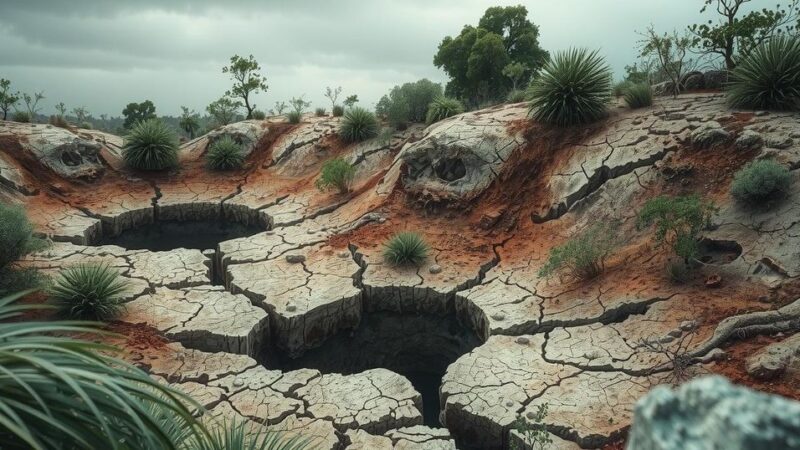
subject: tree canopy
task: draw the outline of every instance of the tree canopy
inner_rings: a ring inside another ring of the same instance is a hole
[[[539,46],[539,28],[527,18],[528,12],[526,7],[521,5],[505,7],[489,7],[477,26],[466,25],[457,37],[448,36],[443,39],[434,58],[434,64],[445,71],[450,78],[446,88],[447,95],[463,98],[474,104],[503,97],[516,83],[502,72],[508,65],[518,63],[524,67],[523,73],[517,77],[516,81],[530,78],[537,73],[548,59],[550,54]]]
[[[156,109],[153,103],[149,100],[146,100],[140,103],[132,102],[127,105],[122,112],[122,113],[125,118],[123,125],[125,129],[130,129],[136,122],[157,118],[155,113]]]
[[[229,66],[223,67],[222,72],[230,74],[231,79],[234,83],[233,87],[225,93],[228,96],[242,99],[243,105],[247,111],[247,119],[251,119],[253,111],[256,109],[256,103],[251,104],[250,94],[257,94],[261,91],[265,91],[269,88],[266,82],[266,78],[260,75],[260,71],[261,67],[251,54],[247,59],[237,55],[231,57]]]

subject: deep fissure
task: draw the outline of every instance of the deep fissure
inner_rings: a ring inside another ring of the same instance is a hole
[[[132,250],[166,251],[181,248],[203,250],[216,250],[219,243],[228,240],[250,236],[265,231],[266,228],[254,223],[245,224],[225,219],[205,219],[203,220],[159,220],[146,224],[127,229],[115,234],[106,232],[106,226],[100,237],[91,245],[114,245]]]

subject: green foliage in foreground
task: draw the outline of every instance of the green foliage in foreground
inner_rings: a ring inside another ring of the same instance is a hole
[[[758,160],[749,164],[735,174],[731,187],[731,194],[738,200],[744,203],[757,204],[775,198],[782,197],[788,193],[791,183],[791,176],[788,168],[773,160]]]
[[[539,271],[539,276],[548,277],[558,272],[563,271],[575,278],[587,280],[594,278],[601,274],[605,268],[605,260],[609,255],[616,244],[615,225],[597,224],[590,227],[579,235],[569,240],[563,245],[553,248],[546,263]]]
[[[701,231],[709,226],[712,214],[717,210],[712,203],[701,198],[695,194],[675,197],[667,196],[661,196],[648,200],[639,212],[637,220],[637,228],[642,229],[655,225],[656,230],[655,239],[658,244],[665,244],[671,246],[675,254],[681,258],[686,265],[695,260],[699,252],[698,238]]]
[[[648,83],[631,84],[625,91],[623,95],[623,99],[629,107],[635,109],[650,106],[653,104],[653,95],[651,87]]]
[[[157,119],[152,119],[135,123],[125,138],[123,150],[123,159],[129,167],[142,170],[162,170],[172,168],[178,165],[178,140],[174,131],[161,121]]]
[[[280,433],[266,432],[260,427],[254,430],[245,422],[236,422],[230,423],[224,422],[221,427],[213,428],[205,438],[192,440],[185,450],[302,450],[308,447],[305,439],[287,438]]]
[[[28,112],[24,111],[17,111],[13,114],[12,119],[14,122],[25,123],[30,123],[32,120],[31,116]]]
[[[429,104],[426,121],[428,125],[462,113],[464,110],[464,106],[457,99],[441,96],[436,98]]]
[[[777,36],[755,48],[752,52],[738,64],[731,74],[731,81],[727,90],[727,100],[732,107],[739,108],[782,110],[800,111],[800,37]]]
[[[605,117],[610,99],[612,78],[611,72],[605,61],[597,52],[584,49],[573,49],[568,51],[557,53],[545,66],[541,75],[533,80],[528,90],[528,96],[530,100],[530,113],[537,121],[558,126],[569,126],[590,123]]]
[[[119,272],[106,265],[90,265],[82,264],[62,270],[48,291],[51,302],[55,305],[60,316],[71,319],[104,321],[117,317],[124,308],[121,296],[128,288],[128,284],[125,279],[119,277]]]
[[[345,112],[342,122],[340,126],[339,135],[347,142],[360,142],[376,136],[378,132],[378,123],[375,114],[361,107],[353,107]]]
[[[429,247],[421,235],[414,232],[401,232],[392,236],[384,245],[383,257],[386,262],[394,266],[420,266],[427,258],[429,251]]]
[[[229,170],[241,168],[246,160],[242,146],[235,141],[232,137],[226,135],[212,143],[209,149],[206,157],[207,161],[207,165],[210,169],[217,170]]]
[[[336,158],[325,162],[322,168],[320,176],[316,183],[317,188],[324,191],[333,188],[337,189],[341,193],[346,193],[350,190],[355,174],[355,168],[348,162],[341,158]]]

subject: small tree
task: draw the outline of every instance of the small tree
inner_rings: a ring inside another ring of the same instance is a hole
[[[304,101],[304,94],[299,97],[293,97],[289,102],[293,111],[297,114],[302,115],[307,107],[311,105],[310,101]]]
[[[702,55],[715,55],[723,58],[727,69],[731,70],[735,68],[741,58],[748,56],[754,48],[778,34],[789,33],[798,31],[798,19],[800,15],[800,0],[791,0],[786,8],[781,8],[780,4],[773,9],[764,8],[744,14],[741,8],[752,0],[704,0],[704,4],[700,12],[704,14],[712,5],[721,19],[715,24],[711,19],[707,23],[691,25],[687,28],[693,36],[692,44]]]
[[[261,90],[265,91],[269,88],[266,82],[266,78],[260,75],[260,66],[251,54],[247,59],[243,58],[237,55],[231,57],[229,66],[223,67],[222,72],[230,74],[231,79],[234,83],[233,87],[226,92],[226,96],[237,98],[241,98],[246,109],[247,113],[246,119],[251,119],[253,111],[257,108],[254,102],[251,106],[250,99],[251,94],[258,94]]]
[[[687,196],[674,197],[666,196],[661,196],[648,200],[639,212],[637,220],[637,228],[643,229],[655,224],[656,229],[655,240],[660,245],[669,245],[677,256],[681,258],[687,267],[697,258],[699,251],[698,237],[701,231],[709,226],[712,214],[717,210],[712,203],[701,198],[695,194]]]
[[[242,105],[241,103],[227,96],[224,96],[219,99],[209,104],[206,108],[207,112],[211,115],[218,126],[226,125],[235,121],[237,116]]]
[[[138,122],[144,121],[157,118],[155,113],[156,109],[153,103],[150,100],[146,100],[140,103],[133,102],[128,104],[122,112],[123,116],[125,117],[123,125],[124,129],[129,129]]]
[[[195,138],[195,132],[200,128],[199,120],[199,116],[194,110],[190,110],[188,107],[182,106],[181,107],[182,112],[180,117],[179,124],[182,130],[189,134],[191,140]]]
[[[680,35],[676,30],[671,34],[666,33],[662,35],[657,33],[652,25],[642,34],[643,39],[639,41],[640,56],[646,59],[654,59],[662,73],[672,82],[673,95],[677,96],[682,88],[681,83],[683,76],[687,71],[687,67],[692,64],[693,60],[685,58],[692,44],[692,39],[688,34]]]
[[[39,101],[46,99],[42,92],[35,93],[32,97],[30,94],[24,93],[22,96],[24,102],[26,106],[27,111],[31,121],[35,122],[36,116],[41,109],[38,105]]]
[[[347,97],[346,98],[343,102],[343,103],[346,107],[351,108],[358,102],[359,102],[358,95],[354,94]]]
[[[61,102],[55,105],[56,112],[57,111],[59,116],[63,118],[65,116],[67,108],[63,102]]]
[[[330,87],[326,87],[325,97],[329,99],[330,100],[332,105],[332,109],[336,106],[336,102],[342,91],[342,87],[340,86],[333,89]]]
[[[526,73],[529,73],[529,69],[523,63],[517,62],[512,62],[504,67],[502,71],[503,75],[511,80],[512,84],[512,91],[517,91],[520,80],[522,80]]]
[[[273,110],[275,114],[279,115],[283,114],[283,111],[289,106],[283,101],[276,101],[275,104],[274,110]]]
[[[0,109],[3,113],[3,120],[7,120],[7,115],[11,108],[15,106],[20,99],[19,93],[14,93],[10,92],[10,80],[0,78]]]
[[[81,124],[85,122],[89,115],[87,108],[83,106],[72,108],[72,112],[76,117],[78,123]]]

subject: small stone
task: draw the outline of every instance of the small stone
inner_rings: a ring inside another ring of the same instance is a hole
[[[288,303],[286,306],[286,310],[289,312],[293,312],[297,309],[295,305],[291,303]]]
[[[382,224],[386,222],[388,220],[384,217],[380,217],[378,220],[378,223]]]
[[[315,234],[316,232],[316,230],[312,229],[308,229],[307,232],[307,234]]]
[[[725,351],[719,348],[714,348],[707,354],[701,358],[701,363],[705,364],[707,363],[724,360],[727,355]]]
[[[518,336],[515,341],[517,344],[524,345],[528,345],[530,341],[529,340],[528,338],[523,336]]]
[[[296,264],[305,262],[306,258],[304,255],[290,254],[289,254],[285,256],[286,261],[291,264]]]
[[[693,131],[691,135],[691,140],[694,145],[699,148],[709,148],[717,146],[729,140],[731,136],[730,132],[724,129],[720,123],[715,121],[710,121]]]
[[[769,115],[769,112],[767,111],[755,111],[754,114],[754,116],[759,117],[763,117]]]
[[[681,337],[680,336],[684,333],[679,329],[675,329],[677,330],[671,330],[668,334],[668,336],[675,338]]]
[[[234,379],[233,383],[234,387],[240,387],[244,386],[245,383],[244,380],[238,377]]]
[[[343,252],[338,253],[338,257],[344,259],[348,258],[351,256],[350,252],[346,251],[341,251]]]
[[[507,402],[506,400],[506,406],[509,407],[509,408],[514,406],[514,402],[512,400],[508,400]]]
[[[505,314],[500,312],[499,312],[491,315],[491,318],[496,321],[501,321],[505,319]]]
[[[271,230],[265,232],[265,235],[270,236],[271,236],[275,235],[275,231]]]
[[[708,288],[717,288],[721,286],[722,282],[722,277],[718,274],[715,274],[708,276],[705,281],[705,286]]]
[[[698,325],[696,321],[692,320],[688,321],[683,321],[679,326],[682,331],[690,331],[694,330],[697,326]]]
[[[742,151],[750,151],[759,150],[763,146],[764,142],[762,135],[752,130],[744,130],[739,136],[736,140],[735,144],[738,149]]]
[[[531,420],[535,420],[536,416],[536,414],[532,411],[530,411],[526,413],[526,417]]]
[[[440,265],[436,264],[430,266],[429,271],[432,274],[437,274],[442,272],[442,268]]]
[[[658,342],[666,344],[673,342],[675,339],[676,338],[670,335],[668,335],[658,339]]]

